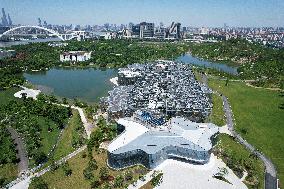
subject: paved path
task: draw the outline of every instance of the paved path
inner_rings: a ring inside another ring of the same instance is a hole
[[[90,137],[90,135],[94,126],[90,123],[88,121],[86,117],[82,108],[75,106],[72,105],[71,108],[74,109],[78,110],[80,117],[86,132],[88,140]],[[64,104],[60,104],[54,103],[54,104],[66,107],[69,107],[69,105]]]
[[[218,92],[216,93],[222,96],[224,113],[225,113],[227,126],[229,130],[236,139],[243,145],[252,153],[256,154],[258,158],[260,158],[263,162],[265,166],[265,189],[277,189],[277,173],[275,168],[273,164],[269,158],[257,151],[254,147],[241,137],[238,133],[234,131],[234,125],[233,114],[227,98],[227,97]],[[202,74],[202,80],[207,86],[208,80],[206,74]]]
[[[22,139],[19,135],[16,130],[11,127],[7,127],[7,129],[10,133],[12,138],[13,139],[15,144],[16,144],[17,156],[19,159],[20,160],[18,164],[19,174],[19,175],[27,171],[28,169],[28,158],[27,153],[25,148],[24,143]]]
[[[268,189],[277,189],[277,175],[276,170],[273,164],[269,158],[257,151],[254,147],[241,137],[238,133],[234,131],[234,124],[232,111],[227,98],[223,95],[222,94],[222,98],[224,106],[224,110],[226,117],[227,124],[229,129],[235,138],[250,151],[252,152],[250,153],[255,153],[259,159],[260,158],[262,160],[265,166],[265,188]]]
[[[31,172],[29,176],[23,176],[19,178],[18,178],[11,183],[7,185],[7,188],[14,189],[28,189],[30,183],[32,178],[41,176],[47,172],[50,171],[50,166],[47,167],[35,173]],[[59,160],[55,162],[58,165],[60,165],[76,155],[86,149],[86,145],[85,145],[71,153]]]

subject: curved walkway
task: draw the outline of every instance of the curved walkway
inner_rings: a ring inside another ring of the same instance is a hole
[[[277,173],[275,168],[273,164],[269,158],[262,154],[258,151],[250,144],[245,140],[236,132],[234,130],[234,125],[233,114],[227,98],[227,97],[221,94],[217,91],[215,92],[221,96],[222,96],[223,103],[223,107],[226,118],[226,122],[229,130],[232,134],[233,138],[234,137],[252,153],[256,154],[258,158],[260,158],[263,162],[265,166],[265,189],[276,189],[278,188],[277,183]],[[202,73],[202,81],[206,86],[208,83],[208,79],[206,75]]]
[[[265,166],[265,189],[277,189],[277,175],[276,170],[273,164],[269,158],[262,154],[258,151],[250,144],[245,140],[236,132],[235,132],[233,126],[234,128],[233,114],[227,98],[223,95],[221,95],[222,97],[224,107],[224,111],[226,116],[226,121],[229,129],[234,137],[252,153],[256,154],[258,158],[260,158],[263,162]]]
[[[82,108],[75,106],[72,105],[71,108],[74,109],[78,110],[80,117],[86,132],[88,140],[90,137],[91,133],[94,126],[90,123],[88,121],[86,117]],[[65,107],[69,107],[69,105],[63,104],[59,104],[55,103],[53,104],[60,105]]]
[[[27,153],[25,148],[24,143],[22,139],[15,129],[14,129],[11,127],[7,127],[7,129],[11,135],[12,139],[13,139],[15,144],[16,144],[17,156],[19,159],[18,167],[19,171],[19,175],[20,175],[28,170],[28,158]]]

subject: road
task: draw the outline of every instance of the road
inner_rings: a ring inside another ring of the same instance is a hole
[[[265,182],[264,180],[265,185],[265,189],[277,189],[277,173],[275,168],[273,164],[270,159],[255,149],[254,147],[241,137],[241,135],[234,131],[234,123],[233,114],[227,98],[227,97],[223,95],[216,91],[216,93],[222,96],[223,103],[223,107],[226,118],[226,122],[229,130],[232,134],[233,138],[234,137],[252,153],[256,154],[258,158],[262,160],[265,166]],[[206,75],[202,73],[202,82],[206,85],[208,85],[208,79]]]
[[[17,156],[19,159],[20,160],[18,164],[19,174],[21,174],[27,171],[28,169],[28,158],[27,153],[25,148],[24,143],[22,139],[19,135],[16,130],[11,127],[7,127],[7,129],[11,135],[12,139],[13,139],[15,144],[16,144]]]

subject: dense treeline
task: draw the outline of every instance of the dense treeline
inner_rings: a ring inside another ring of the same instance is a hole
[[[0,89],[7,88],[14,84],[22,84],[24,80],[22,76],[22,72],[36,70],[45,70],[55,66],[78,66],[85,67],[83,66],[106,67],[122,67],[128,64],[142,62],[163,58],[167,59],[176,57],[187,51],[188,49],[187,45],[185,45],[167,42],[159,43],[146,42],[126,40],[101,40],[97,41],[69,41],[67,46],[59,47],[52,47],[47,44],[49,43],[33,43],[25,45],[21,45],[10,47],[16,51],[16,57],[4,59],[0,59]],[[74,64],[70,62],[61,63],[59,59],[60,53],[65,52],[66,51],[92,51],[92,58],[87,61]]]
[[[0,160],[0,164],[12,163],[16,163],[17,161],[15,145],[14,146],[13,140],[10,135],[7,129],[2,125],[0,125]]]
[[[6,126],[10,126],[16,129],[24,138],[29,157],[35,160],[36,165],[46,160],[47,156],[48,155],[38,149],[42,146],[41,130],[42,132],[43,127],[51,127],[48,125],[43,125],[39,123],[39,119],[42,118],[53,121],[57,125],[59,129],[62,129],[67,120],[72,114],[71,108],[64,107],[52,104],[53,103],[46,101],[43,97],[38,100],[34,100],[30,98],[25,99],[21,101],[12,100],[0,108],[0,119],[2,123],[2,127]],[[8,153],[8,151],[1,151],[1,153]],[[52,128],[45,128],[51,131],[52,133]]]
[[[233,40],[224,41],[217,43],[213,43],[195,44],[190,47],[190,50],[193,55],[210,60],[217,61],[223,61],[229,63],[234,63],[240,66],[238,70],[241,79],[251,79],[256,80],[255,84],[260,86],[281,87],[283,88],[284,72],[284,49],[275,49],[262,46],[258,44],[249,43],[248,41],[240,39],[231,39]]]
[[[11,68],[6,68],[0,69],[0,90],[4,90],[4,89],[12,87],[14,84],[19,85],[23,84],[24,80],[21,69],[16,67],[9,67]]]

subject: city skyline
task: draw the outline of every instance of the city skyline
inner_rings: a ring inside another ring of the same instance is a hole
[[[109,0],[105,1],[99,0],[94,1],[86,0],[80,1],[70,0],[66,1],[60,0],[39,1],[31,0],[27,1],[11,0],[1,0],[2,7],[9,12],[14,24],[26,24],[37,25],[37,17],[52,24],[61,24],[100,25],[105,23],[120,24],[127,24],[130,22],[138,23],[144,21],[158,23],[162,22],[167,25],[172,21],[181,22],[183,26],[194,26],[199,27],[203,26],[210,27],[223,27],[225,22],[228,26],[243,27],[259,27],[264,26],[279,27],[283,27],[284,12],[282,11],[284,7],[284,2],[279,0],[268,1],[262,0],[258,1],[254,0],[227,1],[221,0],[214,1],[210,0],[200,2],[195,0],[186,1],[182,0],[178,1],[168,0],[170,1],[162,0],[158,1],[142,0],[141,1],[135,0],[132,1],[128,0]]]

